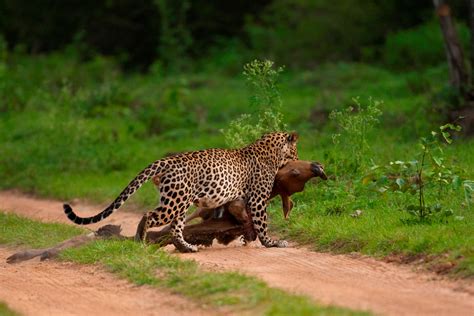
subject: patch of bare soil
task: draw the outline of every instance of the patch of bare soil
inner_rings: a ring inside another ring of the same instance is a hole
[[[446,280],[434,279],[435,275],[413,272],[410,266],[400,266],[379,261],[369,258],[355,258],[345,255],[334,255],[309,251],[303,248],[269,249],[253,247],[233,247],[204,248],[197,254],[179,254],[181,258],[193,259],[212,270],[235,270],[259,277],[267,282],[270,286],[277,287],[296,293],[306,295],[325,304],[342,306],[362,310],[368,310],[385,315],[472,315],[474,308],[473,285],[466,282],[455,282]]]
[[[13,265],[5,263],[5,258],[15,252],[4,248],[0,248],[0,301],[6,302],[10,308],[24,315],[133,315],[207,315],[211,313],[200,308],[181,297],[163,290],[159,290],[144,286],[135,286],[126,281],[118,279],[111,274],[103,271],[100,267],[53,261],[40,262],[35,260]]]
[[[379,261],[369,258],[353,257],[346,255],[335,255],[314,252],[293,246],[289,248],[262,248],[257,242],[247,246],[243,246],[235,242],[227,247],[216,245],[214,247],[201,249],[199,253],[187,254],[177,254],[182,258],[197,260],[204,267],[216,271],[235,270],[259,277],[272,286],[310,297],[319,302],[356,309],[368,310],[385,315],[471,315],[474,310],[474,284],[470,281],[455,281],[441,279],[434,274],[415,272],[412,266],[402,266]],[[41,200],[9,191],[0,193],[0,209],[12,211],[25,216],[48,221],[69,222],[62,212],[62,203],[57,201]],[[133,235],[140,218],[139,214],[118,211],[108,219],[98,225],[111,224],[122,224],[124,234]],[[81,215],[95,214],[101,208],[79,205],[77,209],[81,211]],[[0,300],[2,295],[0,290]]]

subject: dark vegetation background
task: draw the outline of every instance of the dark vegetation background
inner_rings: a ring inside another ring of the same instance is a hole
[[[325,0],[308,1],[304,0],[221,1],[213,0],[166,1],[154,0],[63,1],[51,0],[1,0],[0,5],[0,29],[10,49],[32,54],[46,53],[63,49],[72,44],[79,50],[81,58],[86,60],[97,54],[117,57],[125,69],[146,71],[157,60],[167,64],[176,63],[192,68],[197,66],[195,61],[208,61],[234,53],[233,59],[227,61],[226,67],[239,68],[231,64],[251,58],[264,57],[293,68],[312,67],[327,61],[356,61],[375,62],[397,69],[403,69],[431,65],[442,62],[444,57],[439,36],[434,36],[435,19],[432,1],[389,0],[385,1],[371,0],[367,1],[343,0],[337,2]],[[455,0],[449,2],[458,23],[468,24],[468,1]]]
[[[440,204],[451,216],[420,222],[412,221],[406,206],[417,202],[417,196],[391,188],[406,188],[399,169],[373,175],[373,166],[389,166],[393,161],[411,162],[420,160],[419,138],[428,136],[442,124],[457,121],[461,114],[472,123],[472,106],[449,82],[449,72],[440,25],[432,1],[394,0],[312,0],[219,1],[215,0],[100,0],[0,0],[0,189],[15,188],[40,195],[64,199],[84,198],[100,202],[111,201],[144,166],[170,152],[228,146],[221,131],[243,113],[256,114],[253,95],[242,75],[243,65],[256,58],[273,60],[277,66],[286,66],[278,80],[282,104],[280,110],[289,129],[300,132],[300,159],[322,161],[331,177],[329,182],[310,184],[302,194],[295,196],[296,207],[289,221],[282,221],[278,203],[271,207],[273,225],[284,235],[313,245],[317,249],[344,252],[357,251],[376,256],[391,256],[416,259],[419,254],[435,263],[432,268],[473,276],[474,270],[472,194],[464,185],[474,178],[474,146],[472,138],[455,133],[453,145],[442,143],[443,154],[435,158],[450,170],[445,184],[430,184],[426,189],[426,201],[431,205]],[[341,116],[354,123],[375,99],[382,114],[365,134],[363,144],[341,128],[341,121],[329,119],[330,112],[353,106],[357,96],[362,108]],[[464,56],[470,56],[469,1],[449,0]],[[149,207],[157,200],[152,186],[145,186],[131,201]],[[405,170],[407,176],[414,177],[413,170]],[[332,136],[342,134],[336,144]],[[381,176],[377,181],[366,176]]]

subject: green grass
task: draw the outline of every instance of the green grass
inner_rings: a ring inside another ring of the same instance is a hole
[[[42,223],[12,214],[0,212],[0,244],[6,244],[15,246],[26,245],[36,248],[40,248],[49,247],[67,239],[74,237],[84,232],[84,230],[74,226],[70,227],[62,224],[54,223]]]
[[[304,191],[293,196],[296,205],[288,221],[283,219],[279,199],[275,200],[270,208],[273,229],[280,231],[283,236],[311,246],[314,250],[341,253],[357,252],[380,258],[398,254],[406,259],[424,257],[427,268],[436,271],[446,263],[454,265],[448,272],[455,276],[474,277],[474,205],[468,208],[462,190],[448,190],[440,195],[437,189],[426,186],[426,200],[428,204],[440,203],[444,208],[451,208],[454,212],[454,216],[448,218],[447,222],[417,223],[412,221],[412,216],[402,210],[407,204],[417,204],[417,196],[406,194],[386,192],[382,194],[371,190],[368,185],[362,185],[362,177],[345,178],[343,174],[336,174],[339,178],[323,181],[318,180],[308,183]],[[473,170],[474,142],[470,140],[445,149],[447,155],[456,161],[457,167],[464,170],[464,176],[470,179],[474,178]],[[399,148],[385,148],[393,153],[391,157],[379,158],[381,161],[406,160],[411,157],[415,157],[416,143],[411,145],[407,143]],[[356,218],[351,216],[357,210],[362,210],[362,216]],[[328,166],[328,174],[334,174],[335,170]],[[383,145],[374,141],[373,149]],[[330,212],[338,207],[339,212]],[[323,154],[314,152],[314,156]]]
[[[0,303],[0,316],[16,316],[21,315],[16,312],[10,309],[5,303],[1,302]]]
[[[170,255],[155,246],[146,246],[132,241],[110,240],[100,240],[79,248],[69,249],[60,254],[61,259],[83,264],[101,264],[112,272],[138,285],[148,285],[160,288],[165,288],[191,299],[205,306],[210,306],[236,312],[249,312],[268,315],[362,315],[366,313],[353,312],[342,308],[316,306],[312,301],[305,297],[288,294],[281,290],[268,287],[265,283],[252,277],[232,272],[217,273],[204,271],[193,261],[180,259]],[[43,223],[0,212],[0,223],[1,221],[0,240],[1,244],[37,247],[50,246],[69,237],[81,234],[81,230],[62,224]]]
[[[96,202],[110,202],[124,188],[135,175],[151,162],[167,153],[226,146],[220,130],[241,113],[253,113],[243,78],[239,74],[227,75],[209,73],[172,75],[167,77],[154,74],[122,74],[114,63],[104,58],[98,58],[83,63],[63,52],[46,56],[34,57],[12,54],[6,67],[0,75],[0,126],[0,189],[15,188],[38,195],[67,200],[81,198]],[[437,109],[445,108],[455,101],[447,86],[448,70],[444,65],[414,72],[396,73],[366,64],[333,63],[322,65],[315,70],[283,74],[282,81],[283,112],[290,128],[300,133],[300,159],[321,161],[325,164],[328,174],[337,176],[337,180],[307,187],[305,192],[294,197],[297,204],[289,222],[281,220],[279,207],[271,207],[273,228],[290,238],[312,245],[315,249],[338,252],[359,252],[378,257],[394,254],[407,256],[420,255],[432,258],[431,263],[453,261],[457,275],[474,276],[473,210],[466,208],[461,190],[450,190],[444,194],[428,193],[428,203],[439,202],[464,220],[457,220],[453,217],[445,224],[404,224],[407,214],[398,210],[408,203],[413,203],[414,197],[394,194],[381,195],[370,191],[360,180],[371,163],[384,164],[394,160],[408,160],[416,158],[418,138],[427,134],[444,122]],[[333,144],[330,136],[336,131],[334,123],[325,121],[324,113],[349,106],[357,95],[363,104],[369,96],[383,101],[381,123],[367,138],[372,150],[365,156],[366,164],[359,173],[337,169],[338,162],[350,158],[346,150]],[[456,139],[454,145],[445,149],[447,159],[460,170],[460,174],[467,179],[474,179],[474,140]],[[128,203],[152,209],[157,201],[156,190],[148,183]],[[341,216],[327,215],[327,209],[343,205],[345,211]],[[357,209],[363,210],[363,217],[355,219],[348,215]]]

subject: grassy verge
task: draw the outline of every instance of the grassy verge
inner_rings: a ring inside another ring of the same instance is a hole
[[[19,316],[19,314],[9,308],[5,303],[1,302],[0,303],[0,315],[5,316]]]
[[[35,248],[40,248],[49,247],[60,242],[78,235],[85,232],[85,230],[72,226],[70,227],[62,224],[54,223],[42,223],[12,214],[2,213],[0,210],[0,244],[5,244],[15,246],[25,245]]]
[[[264,283],[252,277],[230,272],[216,273],[204,271],[193,261],[178,259],[153,246],[146,246],[130,241],[104,240],[91,243],[83,247],[67,250],[61,255],[61,259],[84,264],[102,264],[109,270],[121,276],[138,285],[147,285],[169,289],[173,292],[194,300],[201,304],[216,307],[221,307],[237,312],[249,312],[268,315],[354,315],[363,314],[339,308],[318,306],[305,297],[288,294],[283,291],[269,287]],[[42,246],[50,246],[66,238],[80,234],[81,230],[61,224],[42,223],[0,212],[1,227],[0,232],[0,243],[9,245]]]
[[[426,188],[426,200],[430,203],[438,202],[444,207],[453,209],[454,215],[443,220],[423,223],[417,222],[403,209],[409,204],[417,204],[417,196],[390,192],[382,193],[370,190],[368,186],[362,184],[362,179],[356,177],[351,179],[334,179],[326,181],[315,181],[307,184],[305,191],[293,196],[296,205],[288,221],[283,219],[279,200],[274,201],[270,209],[273,228],[287,238],[306,244],[319,251],[329,251],[339,253],[357,252],[379,258],[405,263],[416,262],[437,273],[448,274],[455,277],[474,277],[474,218],[473,205],[469,206],[461,189],[441,193],[435,188]],[[449,150],[458,167],[466,170],[468,178],[474,178],[472,166],[474,165],[474,141],[457,144]],[[385,161],[402,160],[413,157],[414,145],[404,144],[395,149],[386,148],[393,156]],[[356,209],[362,211],[361,216],[355,216]],[[309,157],[318,155],[309,153]],[[376,143],[373,147],[382,146]]]

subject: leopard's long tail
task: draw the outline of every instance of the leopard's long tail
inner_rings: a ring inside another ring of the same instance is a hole
[[[162,161],[159,160],[151,164],[137,175],[120,194],[108,207],[98,214],[94,216],[90,217],[79,217],[73,210],[69,204],[63,204],[64,211],[68,218],[75,223],[79,225],[86,225],[98,222],[108,217],[115,211],[121,207],[129,197],[135,193],[141,186],[151,178],[157,175],[161,174],[163,169],[166,164]]]

